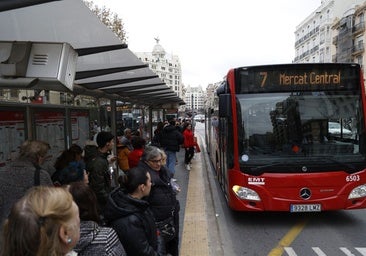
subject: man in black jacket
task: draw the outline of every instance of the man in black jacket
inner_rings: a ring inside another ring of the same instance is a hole
[[[89,173],[89,184],[92,189],[95,193],[97,197],[100,213],[102,213],[106,203],[108,196],[112,189],[111,181],[112,179],[112,175],[109,170],[109,164],[108,157],[111,153],[114,146],[114,136],[109,132],[101,131],[97,136],[96,141],[98,145],[98,151],[96,157],[86,162],[86,169]],[[114,159],[110,159],[115,162],[115,157]]]
[[[184,138],[178,127],[176,126],[176,122],[175,118],[169,120],[169,124],[164,127],[161,135],[160,140],[161,145],[165,152],[167,156],[167,168],[170,170],[171,178],[175,175],[176,154],[180,149],[180,145],[184,143]]]

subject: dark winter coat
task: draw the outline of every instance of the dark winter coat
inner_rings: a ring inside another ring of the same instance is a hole
[[[28,161],[17,160],[17,161],[12,162],[7,166],[0,170],[0,231],[2,228],[3,221],[7,218],[14,203],[20,199],[21,197],[25,195],[26,191],[35,185],[35,172],[36,168],[32,162]],[[39,179],[40,185],[48,185],[53,186],[51,178],[49,174],[46,170],[40,169],[40,174]]]
[[[152,169],[144,162],[140,160],[139,167],[146,169],[150,174],[152,183],[153,183],[150,194],[147,199],[148,202],[156,220],[157,221],[161,221],[166,219],[170,217],[174,211],[179,211],[179,203],[176,198],[176,194],[173,189],[170,183],[170,178],[168,169],[162,166],[159,172]]]
[[[105,211],[105,220],[107,224],[114,228],[117,233],[122,244],[125,249],[128,256],[150,256],[164,255],[165,251],[162,242],[158,242],[158,233],[155,225],[155,221],[151,211],[150,211],[148,202],[144,200],[134,198],[128,195],[128,193],[121,188],[117,188],[116,190],[112,191],[108,199]]]
[[[107,159],[108,153],[104,153],[98,152],[98,155],[93,159],[87,162],[86,163],[86,169],[89,174],[89,185],[95,193],[97,197],[98,203],[101,210],[103,210],[107,200],[108,196],[112,189],[111,186],[111,175],[109,171],[109,164]]]
[[[164,127],[160,137],[160,142],[161,146],[164,150],[169,151],[178,152],[180,149],[180,145],[184,143],[184,138],[182,134],[175,125],[166,125],[168,126]]]
[[[78,256],[125,256],[126,253],[116,233],[113,228],[100,226],[96,222],[92,221],[81,221],[80,226],[80,237],[79,241],[75,247],[74,246],[74,251],[78,253]]]

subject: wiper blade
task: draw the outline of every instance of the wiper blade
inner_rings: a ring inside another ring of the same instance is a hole
[[[326,158],[321,158],[321,161],[324,162],[328,163],[331,162],[338,164],[342,167],[346,169],[345,171],[348,173],[354,173],[352,172],[356,171],[356,167],[352,164],[347,163],[343,162],[340,161],[335,159],[332,157],[324,157]]]
[[[286,162],[276,162],[266,165],[264,165],[252,168],[250,169],[253,171],[257,173],[258,171],[258,173],[262,173],[262,172],[264,169],[273,167],[283,165],[289,164]]]

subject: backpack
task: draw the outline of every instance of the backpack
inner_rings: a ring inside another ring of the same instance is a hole
[[[156,133],[153,137],[151,141],[151,146],[160,147],[161,147],[160,140],[160,138],[161,132],[157,132],[159,133]]]

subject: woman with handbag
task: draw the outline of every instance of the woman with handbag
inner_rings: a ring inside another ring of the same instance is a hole
[[[176,197],[176,193],[170,183],[170,175],[169,171],[162,163],[163,151],[155,146],[150,146],[145,148],[144,154],[143,154],[138,167],[145,169],[150,173],[152,184],[150,195],[148,196],[147,200],[150,204],[150,208],[154,215],[157,226],[161,234],[165,241],[165,245],[167,254],[171,254],[173,256],[179,256],[179,213],[180,207],[179,202]]]

